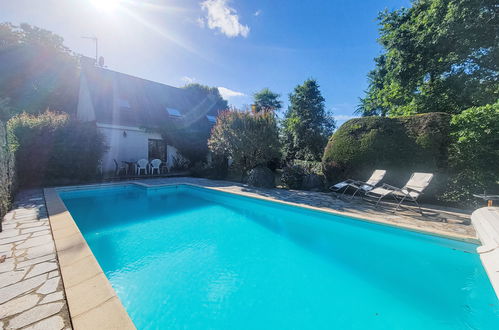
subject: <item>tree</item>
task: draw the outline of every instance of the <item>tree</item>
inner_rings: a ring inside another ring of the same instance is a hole
[[[289,95],[290,105],[285,115],[282,134],[283,150],[286,160],[298,159],[316,161],[320,161],[329,137],[335,129],[335,122],[330,113],[326,112],[324,103],[325,101],[321,94],[317,81],[312,79],[308,79],[301,85],[296,86],[294,92]]]
[[[8,116],[25,111],[29,113],[41,113],[49,108],[70,113],[75,111],[79,84],[79,73],[76,55],[65,46],[61,37],[45,30],[25,24],[18,26],[7,23],[0,23],[0,78],[0,99],[8,99],[10,108]]]
[[[153,130],[160,133],[165,141],[179,150],[179,152],[193,164],[197,162],[206,160],[208,149],[208,140],[213,125],[206,119],[206,115],[211,115],[215,116],[221,111],[227,109],[228,106],[227,101],[222,98],[217,88],[198,84],[189,84],[183,87],[188,91],[188,96],[193,105],[184,116],[181,120],[171,120],[167,118],[162,122],[158,123],[158,128]]]
[[[216,155],[224,156],[233,160],[233,164],[241,170],[242,175],[259,165],[265,166],[270,161],[280,156],[279,153],[280,148],[277,124],[275,117],[272,113],[267,112],[253,113],[234,110],[227,110],[220,114],[214,127],[208,143],[210,150]]]
[[[499,98],[499,16],[497,12],[497,0],[415,0],[410,8],[383,12],[378,17],[381,35],[379,41],[385,50],[384,54],[375,59],[376,68],[368,74],[369,86],[364,97],[360,101],[358,112],[363,115],[407,115],[428,112],[444,112],[456,114],[468,108],[493,103]]]
[[[458,202],[476,203],[476,199],[471,194],[476,193],[481,193],[486,190],[489,194],[499,193],[499,159],[499,101],[494,104],[480,107],[474,107],[466,110],[452,118],[451,123],[453,129],[449,160],[450,170],[450,176],[449,185],[443,199],[447,201]]]
[[[253,94],[255,108],[254,109],[255,112],[267,111],[274,112],[280,110],[282,107],[282,103],[280,100],[280,95],[272,92],[269,88],[265,88],[260,91]]]
[[[224,110],[228,108],[228,102],[224,99],[222,97],[217,87],[211,87],[203,85],[196,83],[192,83],[184,86],[183,88],[189,91],[189,94],[192,99],[194,103],[199,105],[199,109],[205,116],[207,112],[208,113],[216,113],[219,111]]]

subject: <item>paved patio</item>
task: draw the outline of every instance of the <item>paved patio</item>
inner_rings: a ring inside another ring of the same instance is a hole
[[[48,219],[42,189],[21,192],[17,197],[12,209],[5,217],[3,221],[3,230],[0,234],[0,258],[5,255],[5,260],[0,263],[0,329],[71,329],[71,325],[53,241]]]
[[[0,234],[0,258],[5,255],[5,260],[0,263],[0,329],[14,329],[18,328],[35,329],[71,329],[71,324],[57,257],[55,252],[53,238],[49,223],[43,194],[41,190],[24,191],[18,195],[12,211],[7,214],[3,222],[3,230]],[[151,185],[174,184],[194,184],[234,193],[303,205],[327,211],[333,211],[352,216],[372,219],[390,224],[467,240],[477,240],[468,214],[447,208],[424,206],[426,217],[411,211],[395,213],[389,208],[376,209],[358,199],[349,202],[334,198],[331,194],[317,192],[254,188],[232,182],[193,178],[158,178],[129,181]]]

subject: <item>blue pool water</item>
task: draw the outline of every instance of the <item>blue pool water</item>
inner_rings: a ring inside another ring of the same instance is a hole
[[[153,189],[130,185],[113,188],[60,192],[61,196],[134,323],[140,329],[463,329],[499,329],[499,303],[472,244],[455,241],[290,206],[189,186],[177,186]]]

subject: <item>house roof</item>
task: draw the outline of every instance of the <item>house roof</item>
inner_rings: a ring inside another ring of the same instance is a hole
[[[216,102],[209,97],[199,101],[186,89],[178,88],[98,67],[85,65],[82,69],[82,74],[85,75],[97,122],[101,123],[126,126],[133,126],[147,128],[153,128],[166,121],[181,121],[185,124],[203,121],[209,122],[206,115],[216,116],[221,109],[217,109]],[[115,104],[113,104],[113,95],[116,95]]]

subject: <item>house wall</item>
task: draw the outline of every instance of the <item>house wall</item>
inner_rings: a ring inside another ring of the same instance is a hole
[[[78,101],[77,108],[77,119],[81,121],[95,121],[96,117],[95,118],[95,113],[91,98],[89,89],[87,84],[87,80],[83,72],[80,77],[80,84]]]
[[[148,139],[162,139],[161,135],[157,133],[147,132],[144,130],[137,127],[132,127],[101,124],[97,124],[98,127],[104,135],[108,149],[103,158],[103,170],[105,174],[112,174],[115,170],[114,158],[120,165],[122,161],[136,161],[143,158],[148,159]],[[173,166],[173,157],[177,155],[177,150],[172,146],[167,145],[167,165],[169,169]]]
[[[96,125],[103,134],[108,148],[102,159],[102,169],[105,175],[114,175],[116,167],[114,161],[115,159],[121,167],[123,161],[136,161],[143,158],[148,160],[148,139],[162,139],[161,135],[157,133],[146,132],[145,130],[138,127],[124,126],[97,122]],[[94,108],[86,76],[83,72],[80,77],[80,83],[79,96],[76,116],[78,120],[85,121],[96,121],[96,111],[100,110]],[[174,158],[181,155],[174,146],[167,145],[167,157],[166,161],[168,169],[171,169],[174,164]],[[119,97],[116,81],[114,81],[112,97],[114,112],[120,111],[118,101]]]

